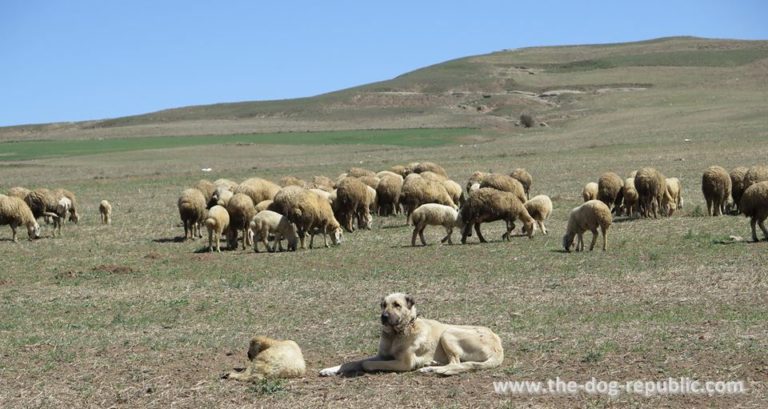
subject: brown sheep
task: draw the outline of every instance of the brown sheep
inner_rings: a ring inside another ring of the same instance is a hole
[[[195,188],[190,188],[183,191],[177,202],[179,212],[185,231],[184,239],[194,239],[195,236],[202,238],[201,226],[206,214],[206,201],[202,192]]]
[[[400,165],[394,165],[388,170],[403,177],[407,176],[407,170],[406,166]]]
[[[48,213],[55,213],[58,205],[58,201],[54,193],[48,189],[44,188],[39,188],[30,192],[24,199],[24,200],[32,211],[36,219],[43,217],[49,218]]]
[[[229,226],[227,230],[227,239],[229,248],[236,250],[237,246],[238,237],[242,231],[242,249],[245,250],[247,246],[251,246],[250,238],[248,234],[249,225],[256,213],[255,205],[250,196],[244,193],[235,193],[227,204],[226,209],[229,215]]]
[[[370,228],[370,205],[367,185],[355,177],[347,177],[340,181],[337,186],[337,198],[334,204],[334,213],[337,219],[341,221],[343,227],[350,232],[354,231],[354,227],[352,223],[353,219],[357,218],[359,228]]]
[[[480,184],[480,188],[490,187],[499,190],[513,193],[523,204],[527,199],[523,185],[516,179],[510,176],[502,174],[491,173],[486,175],[485,175]]]
[[[340,244],[342,237],[341,227],[334,215],[330,204],[327,199],[309,190],[294,186],[290,186],[281,190],[274,198],[274,211],[284,215],[296,226],[301,248],[305,249],[305,236],[308,232],[311,236],[310,249],[315,234],[319,233],[323,234],[325,246],[328,247],[326,234],[331,235],[333,244]]]
[[[666,179],[662,173],[651,167],[646,167],[638,170],[634,180],[634,184],[639,196],[639,203],[643,217],[649,217],[652,212],[654,218],[657,218],[657,212],[661,212],[661,206],[664,195],[666,191]]]
[[[381,178],[376,190],[377,195],[379,214],[382,216],[388,216],[399,212],[399,205],[400,197],[403,185],[403,178],[399,176],[385,175]]]
[[[622,190],[624,182],[615,172],[607,172],[602,174],[598,180],[598,185],[597,200],[599,200],[606,204],[615,213],[620,209],[623,198],[622,195]]]
[[[711,166],[702,174],[702,190],[707,206],[707,215],[718,216],[723,214],[728,198],[731,193],[732,183],[729,173],[723,167],[717,166]]]
[[[518,180],[523,186],[526,197],[526,199],[530,199],[530,189],[532,185],[532,177],[530,173],[526,169],[522,168],[516,168],[508,175]]]
[[[400,202],[402,205],[407,217],[406,223],[410,223],[410,216],[413,211],[421,205],[427,203],[437,203],[457,208],[444,186],[438,182],[429,181],[417,174],[410,174],[405,180],[401,191]]]
[[[469,194],[472,190],[472,186],[475,185],[479,185],[487,174],[487,173],[479,171],[475,171],[469,178],[465,187],[465,191]]]
[[[532,238],[534,230],[534,220],[527,211],[524,205],[514,193],[499,190],[491,188],[480,188],[470,194],[464,206],[459,210],[461,219],[464,224],[462,231],[461,243],[465,244],[467,238],[471,233],[473,225],[480,242],[486,242],[480,230],[480,223],[502,220],[506,221],[507,229],[502,237],[503,240],[509,240],[511,231],[515,228],[514,221],[519,219],[523,224],[522,233]]]
[[[760,227],[767,241],[768,239],[768,231],[763,223],[768,216],[768,181],[761,181],[753,184],[745,190],[740,204],[740,208],[743,214],[750,219],[752,238],[755,242],[759,241],[756,232],[756,223]]]
[[[591,200],[596,200],[598,191],[598,183],[594,182],[588,182],[584,187],[581,194],[584,202]],[[634,175],[632,178],[634,179]]]
[[[248,195],[252,200],[254,204],[266,200],[272,200],[279,190],[281,189],[279,185],[264,179],[253,177],[255,178],[250,178],[244,181],[234,189],[234,193],[242,193]]]
[[[421,162],[419,163],[414,163],[412,167],[410,168],[412,173],[421,173],[429,171],[443,176],[447,178],[448,174],[443,167],[435,163],[431,162]]]
[[[729,175],[731,180],[731,191],[733,208],[738,214],[740,210],[739,205],[740,201],[743,194],[746,189],[745,180],[746,174],[750,168],[744,167],[737,167],[730,171]]]
[[[17,187],[12,187],[8,190],[7,195],[12,197],[16,197],[20,199],[24,200],[26,197],[31,191],[31,190],[23,187],[15,186]]]
[[[569,252],[574,243],[574,238],[578,238],[576,245],[576,251],[584,251],[583,233],[588,230],[593,233],[593,238],[590,247],[591,252],[594,248],[598,234],[597,229],[600,228],[603,236],[603,251],[607,251],[607,233],[608,229],[612,223],[612,217],[610,208],[603,202],[599,200],[590,200],[571,210],[566,228],[566,232],[563,238],[563,246],[565,251]]]
[[[200,179],[193,187],[202,192],[205,198],[206,203],[210,203],[213,196],[216,191],[216,185],[212,182],[206,179]]]
[[[622,190],[623,202],[623,207],[627,217],[634,217],[638,212],[638,206],[639,196],[634,186],[634,176],[629,178],[625,179],[624,185]]]

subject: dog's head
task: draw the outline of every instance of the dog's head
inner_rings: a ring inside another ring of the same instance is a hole
[[[402,293],[393,293],[388,295],[381,300],[381,314],[380,318],[383,326],[393,329],[396,332],[400,332],[417,318],[417,314],[414,298],[412,296]]]

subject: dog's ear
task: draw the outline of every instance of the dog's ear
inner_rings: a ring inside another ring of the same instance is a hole
[[[406,295],[405,300],[406,300],[407,306],[409,309],[413,307],[415,305],[415,301],[414,297],[410,295]]]

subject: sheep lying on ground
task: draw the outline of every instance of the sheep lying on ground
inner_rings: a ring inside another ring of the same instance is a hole
[[[310,249],[315,234],[319,233],[323,234],[325,247],[328,247],[326,234],[330,234],[333,244],[340,244],[342,236],[341,227],[334,215],[331,205],[328,200],[308,190],[298,187],[290,186],[281,190],[274,198],[274,204],[276,211],[286,216],[296,227],[302,249],[306,248],[304,238],[308,232],[311,236]]]
[[[412,236],[411,245],[415,246],[416,237],[419,236],[422,244],[426,246],[426,242],[424,236],[424,230],[428,225],[437,226],[443,226],[446,230],[446,236],[441,241],[441,243],[447,242],[452,245],[451,235],[454,227],[463,227],[457,210],[452,207],[433,203],[428,203],[420,206],[412,213],[412,220],[415,227]]]
[[[733,201],[733,206],[737,213],[739,212],[739,205],[742,196],[747,187],[745,179],[746,175],[750,168],[744,167],[735,167],[729,174],[731,181],[731,193]]]
[[[523,186],[526,197],[526,199],[530,199],[530,189],[532,185],[532,177],[530,173],[526,169],[522,168],[516,168],[508,175],[519,181]]]
[[[740,210],[746,217],[750,217],[750,221],[753,241],[759,241],[756,232],[756,223],[763,232],[767,241],[768,239],[768,231],[763,223],[768,216],[768,181],[764,181],[753,184],[744,191],[740,205]]]
[[[229,214],[229,227],[227,230],[227,237],[229,248],[233,249],[237,249],[237,242],[241,231],[242,233],[242,250],[251,244],[248,232],[249,225],[256,213],[254,203],[250,196],[244,193],[235,193],[225,208]]]
[[[485,188],[490,187],[502,191],[511,192],[519,199],[521,203],[524,203],[527,199],[524,188],[521,182],[514,178],[508,175],[491,173],[484,176],[484,177],[480,184],[480,188]]]
[[[215,242],[215,250],[220,253],[220,241],[222,234],[228,229],[230,220],[228,211],[221,205],[214,205],[209,211],[204,223],[207,229],[209,241],[209,252],[213,252],[214,248],[214,240]]]
[[[602,201],[611,208],[613,212],[618,212],[621,206],[622,200],[622,190],[624,182],[615,172],[606,172],[601,175],[598,181],[597,199]]]
[[[10,196],[0,195],[0,225],[9,225],[12,230],[12,241],[17,242],[17,232],[16,230],[18,226],[26,226],[30,241],[40,237],[40,227],[27,203],[18,197]]]
[[[594,248],[598,234],[597,229],[600,228],[603,236],[603,251],[607,250],[607,231],[612,222],[612,218],[611,211],[605,203],[599,200],[590,200],[575,208],[570,212],[565,234],[563,237],[563,246],[565,250],[569,252],[574,243],[574,237],[579,237],[576,246],[576,251],[584,251],[583,233],[589,230],[593,233],[593,238],[590,247],[590,252]]]
[[[534,230],[534,220],[530,215],[523,204],[514,193],[502,191],[492,188],[481,188],[470,194],[464,206],[459,210],[461,219],[464,224],[461,242],[466,244],[466,238],[471,235],[471,231],[473,226],[481,242],[486,242],[480,230],[480,223],[501,220],[506,221],[507,231],[502,235],[502,240],[509,240],[511,231],[515,228],[514,221],[519,219],[523,224],[522,233],[532,238]]]
[[[702,174],[702,190],[707,206],[707,215],[716,216],[722,215],[725,209],[728,198],[731,193],[732,181],[728,172],[723,168],[719,166],[711,166]]]
[[[106,200],[101,200],[99,207],[99,211],[101,218],[101,224],[111,224],[111,220],[112,208],[111,204]]]
[[[584,187],[582,191],[582,197],[585,202],[592,200],[596,200],[598,192],[598,183],[594,182],[588,182]]]
[[[298,237],[294,225],[283,215],[270,210],[264,210],[255,215],[250,223],[250,229],[253,234],[253,246],[255,252],[259,252],[258,243],[262,242],[267,251],[273,252],[277,249],[284,251],[281,242],[284,237],[288,242],[287,249],[290,251],[295,251],[297,247]],[[271,249],[268,244],[268,238],[270,234],[274,235],[274,242]]]
[[[257,336],[251,340],[248,351],[248,358],[251,362],[244,372],[231,372],[225,375],[224,378],[247,382],[267,378],[293,378],[305,376],[305,362],[300,347],[292,340],[278,340],[263,336]]]
[[[185,240],[188,238],[192,239],[196,236],[202,238],[201,225],[204,219],[206,212],[206,201],[202,192],[195,188],[190,188],[183,191],[177,202],[177,205],[182,222],[184,226],[185,235],[184,236]]]
[[[546,236],[548,233],[544,223],[548,218],[551,213],[553,208],[551,200],[547,195],[538,195],[524,203],[524,205],[529,214],[536,222],[538,226]]]
[[[665,192],[662,203],[662,208],[667,216],[672,216],[675,211],[682,208],[684,203],[682,196],[682,186],[680,180],[677,178],[666,178]]]
[[[634,217],[638,212],[638,206],[639,196],[634,186],[634,176],[629,178],[625,179],[624,185],[622,191],[623,202],[623,206],[625,213],[628,217]]]
[[[639,169],[634,180],[634,184],[639,196],[639,204],[644,217],[649,217],[652,212],[654,218],[658,217],[656,213],[661,211],[661,206],[664,194],[666,193],[666,179],[662,173],[653,168],[648,167]]]

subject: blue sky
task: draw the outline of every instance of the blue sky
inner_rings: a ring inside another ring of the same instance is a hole
[[[184,106],[234,101],[283,99],[314,95],[391,78],[415,69],[460,57],[529,46],[621,42],[680,35],[716,38],[768,39],[768,1],[647,0],[643,1],[439,1],[423,0],[375,2],[369,1],[217,1],[1,0],[0,5],[0,126],[21,124],[110,118]]]

